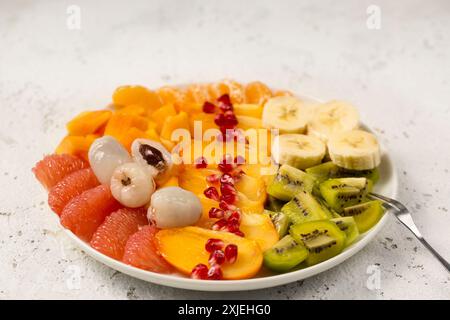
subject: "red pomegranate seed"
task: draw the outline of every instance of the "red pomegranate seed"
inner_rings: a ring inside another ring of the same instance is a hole
[[[227,225],[228,223],[225,219],[221,219],[217,221],[212,225],[212,230],[217,231],[223,230],[223,227],[224,229]]]
[[[233,184],[227,183],[222,183],[220,186],[220,190],[222,195],[235,194],[236,194],[236,190]]]
[[[239,155],[240,156],[235,157],[234,162],[234,163],[238,165],[242,165],[245,164],[245,159],[244,157]]]
[[[209,217],[212,218],[219,219],[223,218],[225,213],[224,210],[222,210],[214,207],[209,210]]]
[[[233,220],[227,220],[227,224],[225,228],[224,229],[229,232],[233,233],[239,231],[239,226],[240,228],[239,221]]]
[[[206,168],[207,168],[208,164],[206,158],[202,156],[195,160],[195,165],[197,169]]]
[[[232,176],[230,174],[226,173],[225,173],[221,176],[220,181],[223,184],[234,184],[234,180]]]
[[[216,188],[212,186],[204,190],[204,195],[208,198],[218,201],[220,200],[219,194]]]
[[[208,239],[205,245],[205,248],[207,252],[211,253],[215,251],[216,250],[222,250],[224,245],[224,243],[222,240],[218,239],[211,238],[209,239]]]
[[[225,251],[225,256],[228,263],[232,264],[236,261],[238,253],[238,248],[237,246],[233,244],[230,244],[226,246]]]
[[[208,175],[206,178],[207,182],[211,184],[217,183],[220,179],[221,176],[218,174],[211,174],[213,175]]]
[[[221,196],[220,197],[219,201],[223,201],[229,204],[233,204],[237,202],[238,198],[236,194],[225,194]]]
[[[223,115],[223,118],[225,125],[230,127],[231,128],[235,127],[238,123],[238,121],[235,115],[232,111],[225,111]]]
[[[245,237],[245,235],[242,231],[238,230],[239,231],[233,232],[233,233],[238,236],[243,237]]]
[[[227,154],[228,155],[225,155],[218,165],[219,170],[223,172],[223,173],[227,173],[233,170],[234,166],[233,164],[233,160],[231,156]]]
[[[224,114],[221,113],[216,115],[214,120],[215,124],[219,126],[220,127],[225,126],[225,118]]]
[[[225,255],[223,251],[221,250],[214,250],[211,254],[208,261],[211,266],[213,266],[217,264],[220,265],[224,263],[225,261]]]
[[[225,142],[229,142],[233,140],[233,138],[232,134],[226,133],[225,131],[229,132],[227,131],[230,130],[223,127],[220,127],[220,129],[222,132],[217,135],[217,140],[220,141]]]
[[[227,211],[228,210],[236,210],[236,206],[235,206],[224,201],[220,201],[219,203],[219,207],[223,210]]]
[[[225,94],[220,97],[219,96],[218,101],[217,99],[220,108],[225,111],[226,110],[232,110],[233,108],[231,101],[231,100],[228,94]]]
[[[208,102],[205,102],[203,105],[203,112],[208,113],[214,113],[215,111],[216,106],[212,103]]]
[[[208,279],[208,268],[206,265],[202,264],[197,264],[193,269],[191,273],[191,278],[196,279],[201,279],[203,280]]]
[[[232,211],[229,215],[227,219],[229,223],[232,222],[234,223],[235,222],[239,224],[241,217],[240,213],[237,211]]]
[[[221,266],[215,265],[211,267],[208,272],[208,279],[211,280],[221,280],[223,276],[222,271],[220,267]]]

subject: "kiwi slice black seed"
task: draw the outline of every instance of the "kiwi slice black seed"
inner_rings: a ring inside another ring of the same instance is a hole
[[[351,170],[340,167],[333,163],[334,162],[329,161],[309,168],[304,171],[309,174],[313,176],[319,183],[321,183],[329,179],[337,178],[352,177],[364,177],[372,181],[374,185],[379,179],[379,172],[378,167],[370,170]]]
[[[265,206],[265,208],[271,211],[278,212],[280,211],[285,202],[278,199],[270,195],[268,195],[267,200]]]
[[[321,183],[320,186],[320,190],[322,197],[326,202],[328,206],[340,214],[345,207],[355,205],[364,202],[366,196],[372,189],[372,181],[362,177],[360,178],[347,178],[331,179]]]
[[[296,266],[302,262],[306,259],[308,255],[308,251],[303,245],[296,242],[292,236],[286,235],[270,249],[264,252],[264,262],[265,266],[275,271],[280,272],[284,272],[288,271]]]
[[[271,182],[267,188],[267,193],[277,199],[285,201],[289,201],[297,194],[302,191],[311,192],[315,184],[315,179],[311,176],[303,171],[295,168],[291,166],[285,164],[280,167],[272,182]]]
[[[356,205],[344,208],[342,214],[344,216],[349,216],[353,217],[360,233],[364,233],[375,225],[380,220],[384,213],[384,209],[381,201],[377,200],[373,200]]]
[[[341,231],[345,232],[346,236],[346,240],[345,245],[346,247],[350,245],[356,240],[359,235],[359,231],[355,221],[353,217],[349,216],[345,217],[343,217],[331,219],[331,221],[335,223],[340,229]]]
[[[342,231],[339,228],[335,223],[328,220],[317,220],[294,225],[290,227],[290,235],[294,238],[296,242],[304,245],[308,249],[309,254],[305,261],[308,266],[317,264],[339,254],[344,248],[346,240],[346,234]]]
[[[302,223],[308,221],[317,220],[328,219],[332,218],[323,208],[317,200],[312,194],[305,191],[302,191],[296,195],[293,199],[283,206],[281,210],[289,219],[294,224],[298,223]]]
[[[290,221],[289,219],[284,213],[280,212],[276,212],[268,210],[264,210],[264,213],[268,215],[271,219],[273,224],[279,235],[280,239],[286,235],[288,231],[288,229],[290,225]]]

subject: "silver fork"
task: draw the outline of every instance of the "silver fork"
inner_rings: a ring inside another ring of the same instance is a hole
[[[370,193],[368,198],[376,199],[382,201],[385,205],[393,210],[394,214],[399,221],[410,230],[421,243],[441,262],[448,271],[450,271],[450,266],[449,262],[442,257],[424,238],[419,231],[414,222],[411,215],[406,207],[398,201],[375,193]]]

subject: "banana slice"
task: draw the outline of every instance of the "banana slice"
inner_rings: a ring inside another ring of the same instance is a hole
[[[315,165],[319,164],[325,155],[326,151],[326,146],[320,139],[310,136],[299,134],[283,134],[275,138],[274,144],[272,150],[272,155],[277,163],[282,164],[287,164],[300,169],[305,169]]]
[[[262,115],[262,120],[263,126],[270,129],[274,128],[279,129],[280,133],[301,133],[305,132],[307,122],[309,113],[308,113],[307,109],[301,101],[293,97],[287,96],[283,96],[279,97],[275,97],[270,99],[265,103]]]
[[[308,135],[313,135],[326,142],[333,136],[338,133],[345,131],[354,130],[359,127],[359,114],[355,107],[345,102],[334,100],[318,106],[315,109],[311,119],[308,124]]]
[[[331,137],[328,143],[328,150],[332,161],[337,165],[346,169],[361,170],[367,170],[376,168],[380,163],[380,149],[379,144],[376,138],[373,134],[360,130],[354,130],[336,134],[335,136]]]

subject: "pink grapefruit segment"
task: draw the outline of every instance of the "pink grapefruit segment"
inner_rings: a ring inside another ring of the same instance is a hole
[[[88,164],[84,161],[74,156],[65,154],[59,155],[47,155],[43,160],[39,161],[36,165],[32,170],[35,175],[37,179],[46,189],[50,189],[68,175],[83,168],[87,168]]]
[[[112,212],[119,209],[120,205],[113,197],[108,186],[102,185],[86,191],[72,199],[65,207],[61,216],[61,224],[82,239],[89,242],[97,229],[103,222],[108,215]]]
[[[64,208],[70,200],[88,190],[94,188],[100,184],[92,170],[93,169],[87,168],[71,173],[49,190],[48,201],[50,207],[53,211],[60,216]]]
[[[149,225],[144,227],[129,238],[126,244],[123,259],[124,262],[138,268],[159,273],[169,273],[173,272],[173,267],[164,260],[158,251],[155,242],[155,236],[159,229],[151,225]]]
[[[90,243],[93,248],[110,257],[118,260],[122,260],[124,253],[126,243],[130,236],[137,232],[142,227],[148,224],[145,208],[132,209],[128,208],[123,208],[116,211],[109,215],[96,231],[93,236]]]

